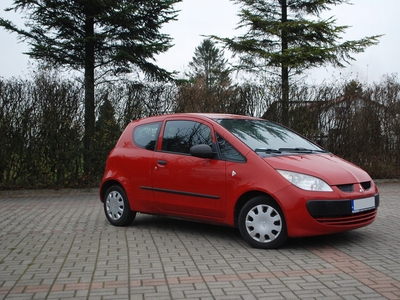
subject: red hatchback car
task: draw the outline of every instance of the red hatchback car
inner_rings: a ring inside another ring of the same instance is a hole
[[[281,246],[288,238],[327,234],[351,230],[371,224],[375,220],[379,203],[378,189],[368,174],[356,166],[332,154],[283,126],[263,119],[236,115],[214,114],[172,114],[141,119],[130,123],[109,155],[100,189],[100,198],[104,205],[105,214],[110,223],[116,226],[125,226],[131,224],[137,213],[165,215],[238,227],[243,237],[251,246],[261,248],[275,248]]]

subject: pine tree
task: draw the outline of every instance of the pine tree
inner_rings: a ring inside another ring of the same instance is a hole
[[[26,30],[17,27],[10,21],[0,18],[0,26],[7,30],[18,34],[21,39],[29,42],[30,49],[27,53],[30,57],[49,64],[54,67],[65,67],[84,71],[85,105],[84,166],[85,174],[89,175],[92,165],[93,142],[95,119],[95,103],[94,99],[95,73],[110,76],[114,76],[128,73],[137,68],[150,77],[160,79],[170,79],[172,74],[154,64],[155,56],[168,50],[171,46],[171,38],[167,35],[159,32],[163,24],[176,19],[176,12],[172,6],[181,0],[37,0],[14,0],[13,7],[6,9],[24,12],[30,22],[26,22]]]
[[[115,110],[112,104],[108,98],[108,94],[105,94],[103,103],[100,107],[99,112],[99,116],[95,124],[95,145],[96,143],[95,152],[96,154],[93,159],[94,164],[93,169],[95,174],[102,174],[104,170],[106,160],[109,153],[113,148],[122,132],[119,126],[115,117]]]
[[[300,74],[308,69],[330,64],[336,67],[341,67],[353,60],[352,54],[362,52],[368,47],[378,43],[379,35],[366,37],[359,40],[342,41],[342,35],[349,26],[337,26],[335,18],[322,19],[320,15],[323,11],[330,10],[329,6],[349,3],[348,0],[232,0],[237,4],[241,5],[239,16],[241,20],[238,27],[248,31],[244,35],[230,39],[231,38],[212,37],[223,43],[236,55],[240,58],[240,63],[236,68],[252,72],[268,71],[280,77],[281,87],[281,122],[287,126],[289,119],[289,81],[292,75]]]
[[[205,39],[195,50],[193,58],[189,63],[189,70],[184,74],[190,79],[187,81],[182,81],[188,83],[179,85],[179,95],[177,99],[175,111],[180,112],[226,112],[229,106],[229,97],[231,85],[230,74],[230,70],[227,65],[227,61],[224,57],[224,52],[216,47],[215,43],[210,39]]]
[[[199,80],[204,80],[207,88],[211,90],[223,86],[229,85],[231,81],[229,77],[230,71],[227,65],[227,61],[224,57],[224,52],[216,47],[215,43],[209,39],[205,39],[199,46],[195,48],[194,56],[189,64],[189,70],[186,74],[192,82]]]

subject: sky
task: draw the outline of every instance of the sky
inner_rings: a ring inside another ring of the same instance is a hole
[[[323,14],[323,18],[332,16],[337,20],[335,25],[346,25],[351,26],[343,37],[343,40],[355,40],[368,36],[383,34],[378,45],[367,48],[365,52],[353,55],[356,60],[344,69],[336,69],[329,67],[323,67],[311,70],[307,79],[315,83],[328,82],[343,79],[356,79],[364,83],[380,82],[384,75],[398,74],[400,70],[399,48],[400,44],[400,0],[351,0],[352,5],[343,4],[338,6],[331,6],[331,10]],[[222,37],[234,37],[242,34],[235,29],[240,20],[238,16],[239,6],[228,0],[185,0],[175,5],[175,9],[180,10],[177,21],[166,24],[162,31],[169,34],[173,39],[174,46],[165,53],[157,56],[157,65],[169,71],[185,72],[194,54],[195,48],[200,45],[206,35],[214,35]],[[28,51],[28,46],[26,42],[21,42],[14,33],[9,33],[0,27],[0,77],[9,78],[14,77],[24,77],[29,75],[32,62],[23,52]],[[24,25],[23,14],[10,12],[4,12],[4,8],[12,6],[13,0],[0,0],[0,17],[11,20],[20,26]]]

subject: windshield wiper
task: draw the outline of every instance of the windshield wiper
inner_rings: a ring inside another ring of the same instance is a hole
[[[323,150],[313,149],[309,149],[301,147],[296,147],[294,148],[281,148],[277,149],[265,148],[256,148],[254,151],[257,153],[276,154],[280,154],[284,152],[299,153],[327,153],[327,151]]]
[[[325,153],[328,151],[315,149],[310,149],[299,147],[296,148],[279,148],[279,151],[283,152],[287,152],[304,153],[316,153],[314,152],[321,153]]]
[[[253,151],[257,152],[270,153],[281,153],[283,152],[279,149],[280,150],[275,149],[265,148],[257,148]]]

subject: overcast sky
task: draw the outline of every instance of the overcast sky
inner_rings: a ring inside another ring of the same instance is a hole
[[[323,17],[334,16],[337,20],[336,25],[347,25],[352,26],[346,32],[343,40],[358,39],[367,36],[385,34],[378,45],[369,47],[364,53],[353,55],[357,60],[345,69],[320,68],[311,72],[310,80],[318,83],[324,80],[329,81],[341,79],[357,78],[362,82],[379,82],[385,74],[400,73],[399,43],[400,39],[400,0],[352,0],[353,5],[344,4],[336,7],[326,13]],[[167,24],[163,30],[172,37],[174,46],[168,52],[157,57],[157,63],[162,67],[170,71],[184,72],[192,58],[196,47],[205,39],[202,35],[215,35],[223,37],[233,37],[239,35],[235,29],[239,20],[237,16],[238,6],[229,0],[184,0],[177,4],[176,9],[180,10],[177,21]],[[5,31],[0,27],[0,77],[9,78],[13,76],[24,76],[29,74],[29,58],[22,53],[28,50],[27,44],[19,42],[16,35]],[[12,6],[12,0],[0,0],[0,16],[12,20],[15,24],[23,25],[22,15],[11,12],[4,12],[4,8]]]

